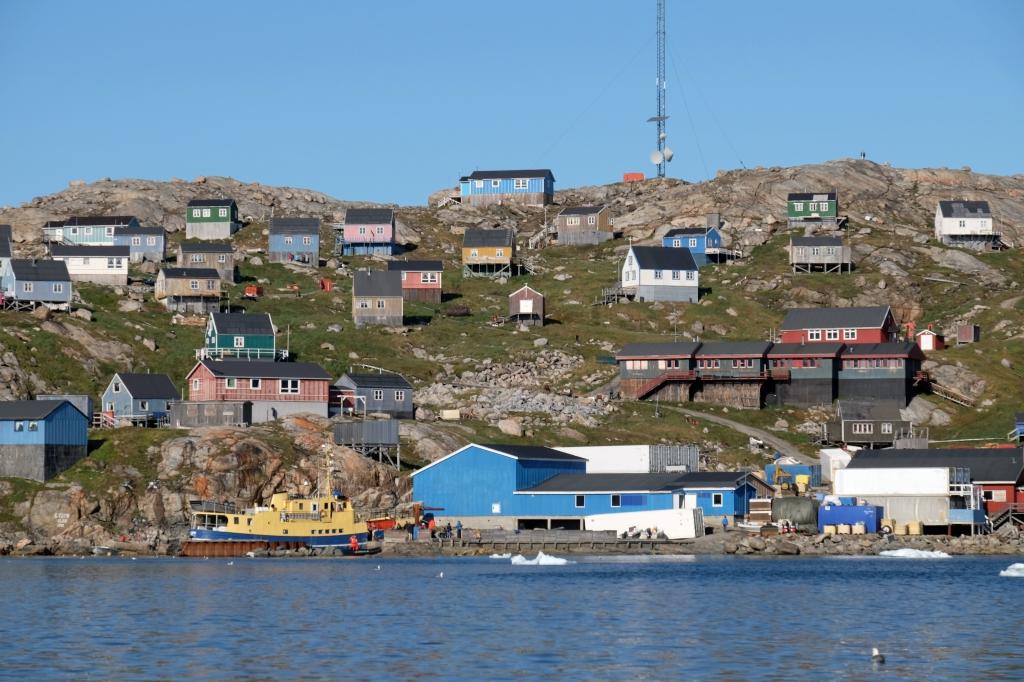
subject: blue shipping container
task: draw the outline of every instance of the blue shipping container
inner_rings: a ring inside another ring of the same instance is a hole
[[[810,486],[813,488],[820,487],[822,483],[821,478],[821,466],[817,464],[813,465],[799,464],[770,464],[765,467],[765,471],[768,483],[773,484],[776,467],[780,467],[785,472],[792,476],[791,482],[795,482],[795,476],[800,475],[808,475],[810,478]]]
[[[881,519],[884,513],[882,506],[863,505],[857,506],[835,505],[824,505],[819,508],[818,515],[818,531],[823,532],[824,526],[844,524],[853,525],[857,523],[863,523],[867,533],[878,533]]]

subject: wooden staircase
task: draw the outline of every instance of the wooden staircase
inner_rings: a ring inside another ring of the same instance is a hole
[[[676,371],[666,371],[642,385],[636,398],[641,399],[653,392],[666,383],[673,381],[692,381],[697,377],[694,371],[678,370]]]
[[[950,388],[934,382],[930,382],[930,389],[932,394],[966,407],[973,407],[975,404],[975,400],[969,396]]]

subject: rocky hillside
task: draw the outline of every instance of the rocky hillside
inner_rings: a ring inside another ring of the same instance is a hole
[[[350,325],[351,272],[358,267],[380,267],[380,258],[333,258],[327,251],[329,228],[324,227],[324,266],[314,270],[265,263],[266,221],[269,215],[313,215],[335,222],[350,203],[305,190],[269,187],[222,178],[164,182],[130,180],[75,184],[62,192],[0,211],[0,222],[15,225],[20,254],[39,252],[39,228],[45,220],[90,213],[128,213],[172,231],[171,242],[179,240],[184,206],[193,197],[233,196],[248,224],[234,237],[242,282],[227,289],[234,309],[241,309],[240,289],[246,282],[262,282],[266,295],[243,305],[250,312],[270,312],[281,332],[278,342],[299,359],[321,363],[334,376],[362,364],[400,371],[414,383],[420,415],[402,427],[403,461],[413,465],[434,459],[473,439],[547,443],[701,442],[709,467],[764,464],[763,454],[747,447],[747,436],[643,403],[616,403],[605,400],[616,369],[605,360],[625,343],[694,337],[735,339],[768,338],[789,306],[892,304],[900,320],[948,331],[968,320],[982,325],[982,343],[931,353],[927,366],[937,378],[974,398],[973,408],[932,397],[919,397],[907,412],[937,440],[1006,437],[1012,415],[1024,401],[1024,290],[1024,264],[1015,250],[980,255],[943,247],[930,238],[935,202],[948,198],[987,199],[1007,239],[1024,246],[1024,177],[983,176],[966,170],[913,170],[845,160],[810,166],[730,171],[699,185],[669,179],[562,190],[556,197],[558,204],[608,203],[618,227],[634,240],[652,240],[671,226],[702,224],[704,213],[718,211],[726,221],[725,233],[745,259],[701,270],[701,303],[592,305],[602,288],[616,281],[625,239],[590,248],[554,247],[526,249],[526,241],[543,226],[544,210],[509,207],[475,208],[431,205],[398,209],[406,257],[443,259],[446,302],[440,306],[407,305],[405,329],[356,329]],[[328,425],[297,419],[278,426],[200,433],[120,431],[100,432],[89,459],[44,487],[16,481],[0,482],[0,535],[30,532],[41,538],[65,533],[52,524],[71,517],[81,538],[180,536],[183,504],[193,496],[225,497],[246,505],[307,478],[310,458],[328,435]],[[128,291],[80,284],[74,315],[0,312],[0,399],[59,392],[100,394],[115,370],[167,372],[180,387],[202,340],[202,327],[170,324],[170,316],[148,296],[132,301]],[[789,191],[838,190],[857,267],[852,275],[790,274],[784,250],[791,233],[784,226],[785,196]],[[458,254],[462,231],[471,226],[514,227],[533,274],[510,281],[463,278]],[[733,411],[693,405],[775,433],[809,453],[824,410]],[[405,499],[392,474],[346,453],[346,484],[368,504],[388,504]],[[527,282],[547,295],[548,325],[521,329],[500,323],[509,293]],[[460,408],[461,422],[440,421],[440,410]],[[317,279],[333,279],[333,291],[320,290]],[[458,306],[469,315],[448,315]]]

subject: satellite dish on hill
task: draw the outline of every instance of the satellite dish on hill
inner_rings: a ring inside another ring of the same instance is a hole
[[[650,153],[649,158],[652,164],[656,165],[660,165],[664,161],[664,157],[661,151],[656,150]]]
[[[669,163],[673,159],[674,153],[670,148],[666,147],[663,153],[664,160]]]

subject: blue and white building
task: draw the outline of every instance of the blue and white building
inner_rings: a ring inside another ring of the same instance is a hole
[[[665,248],[684,248],[689,250],[699,268],[709,262],[711,256],[717,256],[722,251],[722,236],[719,230],[719,224],[720,220],[718,214],[712,214],[707,217],[707,225],[703,227],[696,227],[676,228],[668,231],[663,237],[662,243]]]
[[[102,396],[102,415],[106,423],[113,425],[124,422],[136,424],[148,424],[165,420],[168,415],[169,403],[180,399],[180,395],[169,377],[163,374],[129,373],[116,373]]]
[[[689,250],[684,248],[672,248],[631,245],[624,260],[621,272],[620,285],[624,293],[638,301],[663,301],[696,303],[699,298],[699,275],[698,268]]]
[[[23,478],[42,482],[51,479],[87,455],[89,418],[67,400],[43,400],[39,401],[0,401],[0,477]]]
[[[156,263],[160,263],[166,259],[166,234],[162,227],[118,226],[114,228],[113,245],[118,246],[129,246],[131,263],[137,263],[145,260]]]
[[[459,196],[461,203],[476,206],[484,206],[496,204],[518,204],[539,206],[551,204],[553,200],[555,179],[550,169],[534,169],[530,170],[512,170],[476,171],[459,179]]]

